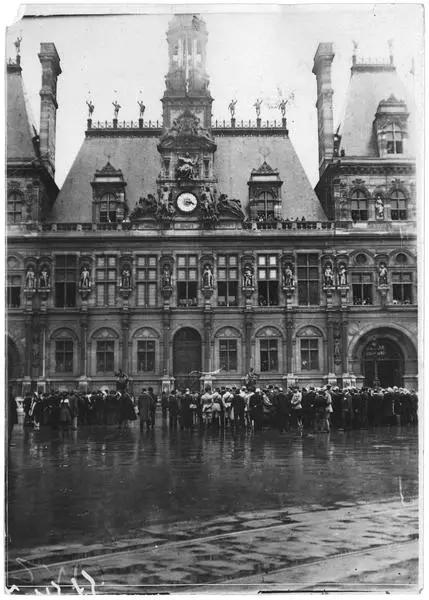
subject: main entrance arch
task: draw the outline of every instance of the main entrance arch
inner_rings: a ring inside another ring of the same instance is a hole
[[[202,361],[201,357],[202,349],[201,335],[194,329],[189,327],[185,327],[178,330],[174,336],[173,341],[173,373],[176,387],[190,387],[195,389],[199,389],[199,380]]]
[[[364,348],[362,356],[362,372],[364,376],[365,385],[370,386],[375,386],[379,385],[382,387],[403,386],[404,361],[401,349],[394,341],[386,338],[373,337]]]

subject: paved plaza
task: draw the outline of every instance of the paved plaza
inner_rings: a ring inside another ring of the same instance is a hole
[[[16,585],[21,591],[48,590],[76,591],[72,584],[101,593],[286,590],[291,591],[416,591],[418,587],[418,517],[417,428],[397,427],[324,434],[283,434],[273,431],[250,433],[169,431],[160,421],[154,432],[140,433],[135,423],[123,433],[111,427],[82,428],[63,442],[49,429],[38,432],[16,429],[9,457],[8,502],[8,586]]]

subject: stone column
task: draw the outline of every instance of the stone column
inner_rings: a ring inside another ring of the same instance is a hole
[[[249,372],[251,365],[251,339],[253,324],[253,311],[246,309],[244,312],[244,321],[245,343],[245,373]]]
[[[171,310],[169,305],[164,305],[163,310],[162,316],[163,338],[163,348],[162,357],[161,372],[165,375],[172,376],[170,361],[171,330]]]
[[[124,373],[128,373],[129,365],[128,349],[129,345],[129,317],[128,312],[122,316],[122,369]]]

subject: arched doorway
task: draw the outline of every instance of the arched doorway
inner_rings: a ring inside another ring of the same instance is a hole
[[[201,357],[201,336],[195,329],[188,327],[184,327],[176,332],[173,341],[173,375],[175,379],[175,384],[177,388],[188,387],[195,389],[199,389],[199,380],[202,362]]]
[[[370,386],[375,386],[379,385],[382,387],[403,386],[403,376],[404,364],[402,352],[396,343],[386,338],[381,338],[373,337],[365,347],[362,356],[362,370],[365,380],[365,385]]]

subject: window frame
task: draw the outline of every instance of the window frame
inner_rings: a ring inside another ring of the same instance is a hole
[[[364,222],[368,221],[369,216],[368,209],[368,195],[365,190],[359,189],[354,189],[350,195],[350,204],[351,218],[353,222]]]
[[[96,307],[116,306],[118,267],[118,256],[111,254],[96,254],[95,259],[95,303]],[[108,263],[110,259],[114,260],[114,266]],[[114,277],[109,277],[109,272],[114,273]],[[103,259],[104,263],[102,267],[99,261]],[[103,278],[98,277],[103,271]],[[100,301],[102,296],[103,302]],[[101,290],[103,291],[101,295]]]
[[[374,306],[374,279],[372,271],[367,271],[360,270],[358,271],[353,271],[351,275],[352,293],[352,298],[353,306]],[[364,303],[364,300],[368,299],[367,292],[368,294],[368,288],[370,293],[369,296],[370,302]],[[370,282],[366,282],[362,280],[365,276],[370,278]],[[362,302],[355,302],[355,298],[357,300],[359,295]],[[359,282],[354,280],[359,277]],[[360,292],[355,294],[358,290]]]
[[[297,254],[297,276],[298,298],[298,306],[320,306],[320,258],[319,254],[312,252],[302,253]],[[303,257],[306,257],[306,263],[303,265]],[[305,268],[305,277],[302,276]]]
[[[153,254],[136,255],[136,306],[143,308],[155,308],[159,305],[158,296],[158,256]],[[152,304],[151,298],[155,299]]]
[[[392,290],[392,302],[402,305],[409,305],[413,304],[413,275],[411,271],[407,270],[400,271],[396,270],[391,274]],[[408,289],[408,294],[404,293]],[[404,277],[408,277],[408,279],[403,279]],[[406,296],[408,296],[409,301],[408,302]]]
[[[54,340],[55,346],[54,354],[55,358],[55,373],[61,373],[65,374],[74,372],[74,340],[71,338],[60,338]],[[71,359],[69,355],[70,368],[66,368],[67,364],[66,356],[71,354]],[[70,349],[66,349],[64,346],[61,350],[57,347],[61,344],[65,345],[68,344]],[[62,358],[61,360],[57,359],[60,354]],[[65,368],[59,368],[59,366],[63,366]]]
[[[225,372],[230,373],[234,373],[238,372],[238,342],[237,338],[219,338],[218,355],[219,363],[219,367]],[[223,355],[227,356],[226,357],[226,362],[223,362]],[[226,345],[226,348],[222,348],[222,345]]]
[[[21,306],[22,277],[20,274],[9,273],[7,277],[6,286],[6,305],[8,309],[20,308]],[[17,299],[17,303],[12,302],[14,294]],[[17,284],[16,281],[14,286],[14,280],[17,280]]]
[[[199,305],[198,290],[199,274],[198,255],[194,254],[182,254],[177,255],[176,266],[176,286],[177,308],[184,308],[195,307]],[[195,270],[195,278],[192,278],[190,274]],[[185,290],[185,294],[180,293],[180,289]],[[183,272],[184,277],[180,276]]]
[[[265,306],[267,307],[280,305],[280,263],[278,254],[271,253],[257,254],[257,298],[258,306]],[[265,304],[260,301],[262,297],[266,302]],[[274,270],[275,277],[272,276]]]
[[[57,254],[55,257],[54,278],[55,284],[55,291],[54,304],[56,308],[75,308],[77,305],[77,294],[78,260],[76,254]],[[68,264],[69,262],[74,263],[73,265]],[[64,265],[61,264],[64,259]]]
[[[23,194],[19,191],[15,190],[11,190],[7,196],[7,225],[16,225],[22,223],[23,219],[23,215],[24,201]],[[16,210],[18,205],[20,210]],[[19,219],[15,218],[19,214]],[[10,205],[13,205],[11,210]]]
[[[274,208],[277,200],[274,194],[269,190],[261,190],[254,199],[254,203],[256,216],[257,219],[261,219],[265,221],[275,221],[275,212]]]
[[[217,306],[224,307],[239,307],[239,258],[237,254],[220,254],[217,258]],[[221,286],[225,286],[225,294],[219,294]],[[225,302],[221,304],[219,298],[225,296]],[[231,293],[231,288],[235,289],[235,294]],[[230,298],[235,298],[235,300],[230,301]],[[235,262],[231,262],[233,258]],[[235,273],[235,277],[233,277],[234,271]],[[224,264],[221,263],[224,259]]]
[[[320,371],[321,366],[320,363],[320,350],[319,337],[301,337],[300,340],[300,371]],[[305,356],[307,361],[308,366],[304,366],[303,356]],[[316,358],[314,362],[313,358],[314,353],[316,353]],[[306,344],[307,348],[302,347]]]
[[[115,369],[115,339],[105,339],[101,340],[97,339],[96,341],[95,356],[95,370],[97,374],[109,374],[114,373]],[[103,367],[110,366],[110,364],[107,364],[107,355],[112,355],[110,360],[112,361],[112,369],[100,369],[99,366],[100,355],[104,356],[103,357]],[[101,351],[100,347],[101,343],[105,346]],[[109,347],[106,346],[109,345]]]
[[[403,190],[398,189],[394,189],[389,193],[390,210],[391,220],[396,221],[406,221],[408,218],[408,200],[406,195]]]
[[[137,349],[136,353],[137,363],[137,373],[156,373],[156,339],[147,339],[143,340],[139,339],[141,340],[137,340]],[[144,364],[144,368],[140,368],[142,364]],[[153,365],[153,368],[147,368],[152,365]],[[149,356],[151,356],[152,363],[150,360]]]
[[[259,338],[259,349],[260,371],[264,373],[274,373],[279,372],[280,361],[279,350],[279,338],[275,337],[265,337]],[[272,353],[275,357],[275,368],[271,367],[272,362],[271,357]],[[263,354],[266,354],[266,358],[263,359]],[[268,368],[264,368],[265,364],[266,364]],[[272,343],[273,347],[270,347]],[[267,346],[266,348],[263,346]]]

